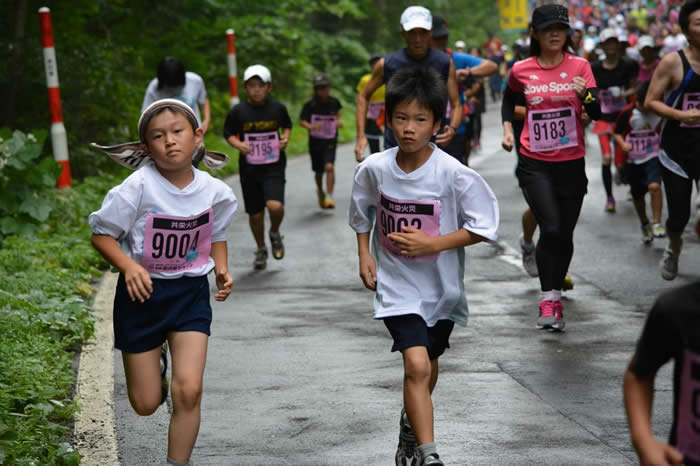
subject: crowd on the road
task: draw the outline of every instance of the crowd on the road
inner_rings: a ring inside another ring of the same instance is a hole
[[[487,86],[493,102],[501,102],[504,150],[517,152],[516,177],[529,208],[523,215],[522,256],[524,271],[539,278],[542,294],[536,307],[536,328],[562,332],[565,327],[562,291],[573,286],[567,274],[574,250],[574,232],[588,187],[585,165],[587,127],[598,136],[602,155],[601,174],[606,195],[605,211],[616,212],[613,183],[628,184],[645,244],[667,236],[669,242],[659,266],[665,280],[676,278],[684,228],[689,224],[693,186],[700,177],[700,73],[700,5],[700,0],[677,0],[608,2],[578,1],[571,8],[555,3],[534,2],[531,24],[510,49],[492,33],[480,48],[468,49],[460,39],[450,49],[448,21],[420,6],[407,7],[400,20],[403,49],[370,56],[368,73],[357,83],[355,169],[347,220],[357,236],[360,279],[374,293],[374,318],[382,320],[403,358],[404,382],[396,465],[443,465],[434,440],[432,394],[438,379],[438,358],[447,350],[454,325],[466,325],[468,310],[464,287],[465,247],[484,241],[496,242],[499,219],[498,200],[484,179],[468,165],[470,153],[480,147],[481,114],[485,111]],[[229,186],[196,167],[218,168],[229,161],[226,155],[204,149],[203,138],[212,118],[203,79],[170,56],[159,64],[156,78],[148,85],[138,126],[140,141],[114,146],[94,146],[135,172],[107,194],[101,209],[89,216],[93,245],[120,273],[114,305],[115,347],[122,352],[130,402],[137,414],[150,415],[165,401],[171,389],[173,408],[167,450],[167,465],[188,464],[198,434],[203,376],[212,315],[207,274],[215,272],[216,300],[226,300],[234,286],[228,267],[226,232],[239,202]],[[662,297],[653,308],[625,378],[625,396],[633,442],[643,464],[700,464],[700,437],[695,426],[697,374],[700,363],[699,289],[697,283]],[[272,257],[281,261],[286,253],[280,228],[285,215],[286,154],[292,122],[285,105],[271,97],[273,75],[268,67],[258,63],[244,69],[245,100],[231,107],[224,125],[224,139],[241,154],[238,160],[244,207],[255,244],[253,268],[262,271],[267,265],[265,214],[267,210]],[[335,164],[341,104],[333,95],[330,76],[318,73],[311,82],[312,95],[299,114],[299,124],[308,131],[311,166],[319,209],[334,209]],[[652,384],[658,368],[672,357],[676,362],[674,424],[669,445],[655,440],[650,430]],[[667,197],[668,220],[662,224],[662,185]],[[172,358],[172,388],[167,376],[168,349]],[[650,193],[652,218],[647,217],[645,194]]]

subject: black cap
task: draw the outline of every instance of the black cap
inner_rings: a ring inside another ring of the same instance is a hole
[[[324,74],[319,74],[314,77],[313,82],[313,86],[316,87],[321,87],[328,86],[330,85],[330,81],[328,77]]]
[[[448,36],[449,32],[448,26],[446,20],[442,16],[438,15],[432,15],[432,37],[436,38],[440,38]]]
[[[538,7],[533,11],[532,20],[532,27],[536,30],[541,30],[555,24],[561,24],[570,27],[569,20],[568,9],[562,5],[554,4],[548,4]]]
[[[371,66],[378,60],[384,57],[383,56],[383,55],[379,53],[374,53],[370,56],[369,61],[370,66]]]

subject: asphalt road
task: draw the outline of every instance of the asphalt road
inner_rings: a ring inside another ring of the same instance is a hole
[[[482,244],[467,248],[468,263],[465,281],[470,310],[469,327],[454,329],[450,348],[441,360],[441,375],[434,397],[436,413],[436,442],[445,464],[634,464],[637,460],[630,446],[622,402],[621,379],[647,311],[660,291],[700,278],[700,241],[687,229],[678,279],[671,283],[661,280],[657,268],[666,241],[644,247],[632,203],[626,200],[626,187],[615,187],[619,210],[615,215],[604,212],[604,194],[600,178],[600,151],[591,136],[587,161],[589,189],[576,232],[574,259],[570,269],[576,288],[565,293],[566,332],[557,334],[534,330],[539,290],[538,280],[527,276],[519,265],[520,216],[525,205],[513,174],[515,157],[500,150],[501,130],[494,104],[486,116],[482,150],[473,157],[472,166],[487,180],[499,199],[501,211],[500,241],[497,246]],[[357,272],[355,236],[345,220],[355,159],[350,145],[338,148],[336,211],[318,210],[308,156],[291,160],[287,168],[287,213],[282,229],[288,254],[282,261],[269,260],[267,271],[252,271],[254,245],[243,210],[237,214],[228,235],[230,268],[235,279],[234,294],[224,303],[216,302],[205,377],[201,429],[192,460],[197,465],[293,464],[298,465],[393,464],[401,402],[402,365],[399,353],[390,353],[391,340],[382,323],[371,320],[371,294],[363,288]],[[164,464],[168,414],[165,406],[150,418],[140,418],[131,411],[126,396],[120,356],[114,352],[114,403],[120,463],[125,465]],[[670,367],[659,372],[653,422],[658,435],[665,437],[670,426],[671,393]],[[236,178],[230,181],[240,199],[240,186]]]

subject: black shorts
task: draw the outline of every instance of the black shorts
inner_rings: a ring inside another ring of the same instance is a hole
[[[661,183],[661,166],[659,158],[655,157],[640,164],[630,163],[626,164],[624,171],[626,177],[629,183],[633,199],[638,200],[643,198],[648,191],[648,185],[652,183]]]
[[[335,140],[309,139],[309,152],[311,157],[312,169],[315,173],[323,173],[325,170],[325,164],[335,164],[337,141]]]
[[[142,303],[130,299],[123,274],[119,274],[114,302],[113,321],[115,348],[128,353],[141,353],[158,347],[165,341],[169,332],[197,331],[209,335],[212,318],[209,287],[207,276],[191,277],[183,277],[175,279],[152,279],[153,291],[149,299]]]
[[[542,189],[546,185],[556,199],[576,199],[584,196],[587,192],[587,186],[588,182],[585,171],[585,161],[583,157],[574,160],[559,162],[548,162],[519,154],[516,173],[521,189]]]
[[[250,215],[258,213],[264,210],[267,201],[278,201],[284,204],[286,158],[283,153],[280,159],[277,163],[262,165],[251,165],[240,160],[239,158],[239,166],[240,178],[245,208],[246,213]]]
[[[402,351],[410,347],[419,346],[426,346],[430,360],[436,360],[443,354],[446,349],[450,347],[449,342],[449,338],[454,326],[454,322],[450,320],[439,320],[433,327],[429,327],[421,316],[414,314],[406,314],[382,319],[385,325],[389,331],[394,341],[391,351]]]

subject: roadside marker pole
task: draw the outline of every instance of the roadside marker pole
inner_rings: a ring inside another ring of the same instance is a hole
[[[231,97],[230,102],[231,107],[239,103],[237,84],[237,68],[235,48],[235,33],[233,29],[227,29],[226,33],[227,37],[228,51],[228,66],[230,90]]]
[[[57,188],[71,187],[71,179],[66,131],[63,123],[58,75],[50,10],[47,6],[38,9],[40,25],[49,104],[51,119],[51,138],[54,157],[58,164],[62,166],[62,170],[57,182]]]

